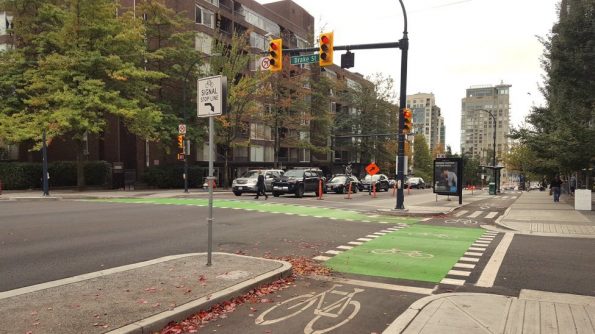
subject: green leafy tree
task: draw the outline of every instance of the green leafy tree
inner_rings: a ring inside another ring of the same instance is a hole
[[[413,172],[415,176],[421,177],[425,180],[432,180],[432,174],[433,162],[424,134],[416,134],[414,140],[414,150],[413,155],[414,157],[413,162],[414,160]]]
[[[545,82],[541,90],[546,99],[546,107],[533,107],[527,119],[528,125],[514,131],[512,137],[518,139],[542,161],[552,161],[544,166],[553,167],[559,171],[571,171],[585,168],[594,163],[595,151],[595,105],[595,79],[593,75],[595,68],[595,3],[588,1],[562,0],[559,11],[559,20],[554,26],[550,35],[541,39],[545,49],[542,65],[546,73]]]
[[[40,146],[42,129],[46,129],[49,138],[66,137],[73,140],[77,158],[77,184],[81,189],[84,185],[83,154],[83,140],[88,134],[99,135],[106,129],[108,115],[119,117],[131,132],[147,139],[157,139],[156,125],[161,121],[161,112],[148,92],[154,87],[153,82],[164,76],[158,72],[146,71],[140,66],[144,47],[143,27],[139,20],[135,20],[130,13],[116,17],[116,4],[109,0],[85,1],[76,0],[62,1],[42,1],[12,0],[3,2],[15,15],[16,48],[1,55],[0,70],[1,92],[12,98],[0,102],[2,136],[12,142],[34,141]]]

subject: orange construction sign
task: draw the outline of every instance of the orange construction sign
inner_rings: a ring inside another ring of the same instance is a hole
[[[380,170],[380,168],[373,162],[368,165],[367,165],[365,169],[368,174],[373,175],[377,174]]]

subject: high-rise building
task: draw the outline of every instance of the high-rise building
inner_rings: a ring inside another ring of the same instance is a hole
[[[466,97],[462,99],[461,126],[461,152],[480,159],[481,164],[492,165],[492,157],[494,138],[494,121],[490,115],[490,112],[495,119],[496,125],[495,129],[496,133],[496,165],[506,151],[507,152],[509,147],[507,134],[508,135],[510,131],[510,85],[502,83],[495,86],[488,85],[472,86],[466,90]]]
[[[407,96],[407,107],[413,111],[413,128],[415,134],[423,134],[431,152],[440,144],[444,145],[444,119],[441,115],[441,110],[435,103],[435,97],[433,93],[419,93]]]

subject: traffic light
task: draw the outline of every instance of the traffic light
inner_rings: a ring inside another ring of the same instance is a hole
[[[404,133],[408,133],[412,132],[413,128],[412,115],[413,117],[411,109],[407,108],[406,107],[403,111],[403,115],[404,121],[403,131]]]
[[[331,32],[329,33],[321,33],[319,40],[319,64],[321,67],[331,65],[333,64],[333,53],[334,49],[333,42],[333,33]]]
[[[273,39],[269,44],[269,55],[270,71],[274,72],[278,72],[282,70],[282,63],[283,59],[282,54],[282,39]]]
[[[177,138],[178,148],[183,149],[184,147],[184,136],[182,135],[178,135]]]

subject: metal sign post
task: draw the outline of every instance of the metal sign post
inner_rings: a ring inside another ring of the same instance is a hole
[[[220,75],[197,80],[197,117],[209,117],[209,166],[208,187],[209,191],[208,204],[208,247],[207,266],[212,266],[212,246],[213,212],[213,188],[215,180],[214,173],[213,148],[214,146],[214,116],[221,115],[226,107],[227,87],[227,78]]]

